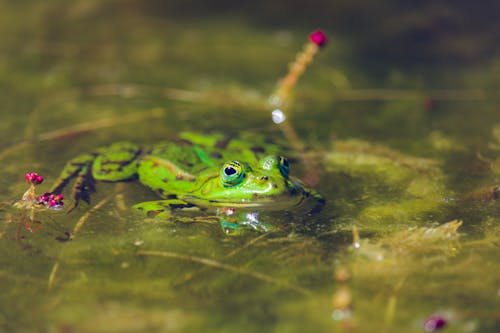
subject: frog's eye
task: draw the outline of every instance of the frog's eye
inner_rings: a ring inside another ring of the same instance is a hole
[[[242,165],[237,161],[231,161],[225,163],[221,169],[220,173],[222,184],[226,187],[233,186],[239,184],[242,180],[244,176],[244,170]]]
[[[279,155],[279,160],[278,167],[281,173],[284,177],[288,177],[290,169],[290,165],[289,161],[286,157],[280,156]]]

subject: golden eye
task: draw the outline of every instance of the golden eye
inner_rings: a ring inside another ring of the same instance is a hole
[[[243,166],[237,161],[229,161],[231,162],[226,162],[223,166],[220,171],[220,176],[223,186],[228,187],[234,186],[238,184],[243,180],[244,174]]]

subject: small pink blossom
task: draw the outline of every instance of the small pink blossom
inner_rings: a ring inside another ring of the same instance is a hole
[[[25,178],[27,182],[32,184],[37,185],[42,183],[44,179],[43,176],[39,175],[36,173],[32,172],[28,172],[27,174],[26,172]]]
[[[320,47],[322,47],[326,45],[327,43],[327,39],[326,35],[323,31],[319,30],[316,30],[312,32],[309,37],[310,41]]]
[[[29,210],[29,222],[26,222],[25,229],[33,233],[35,229],[41,228],[41,224],[35,220],[35,211],[44,209],[59,210],[63,208],[64,204],[63,199],[64,199],[63,195],[48,192],[41,195],[36,195],[36,185],[42,184],[44,177],[34,172],[29,172],[25,174],[26,181],[30,184],[29,187],[23,195],[21,200],[18,201],[13,204],[15,207]]]
[[[424,323],[424,327],[423,327],[426,332],[434,332],[443,328],[446,326],[447,322],[445,318],[439,315],[432,315],[426,319]]]
[[[64,198],[62,194],[58,194],[46,193],[39,197],[38,203],[45,206],[50,209],[58,209],[62,208],[64,204],[63,200]]]
[[[39,203],[41,203],[48,202],[50,198],[51,193],[46,193],[42,195],[39,198]]]

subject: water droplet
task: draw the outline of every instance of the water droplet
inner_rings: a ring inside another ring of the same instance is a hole
[[[278,109],[276,109],[272,111],[272,119],[275,124],[279,124],[283,123],[286,119],[286,117],[282,110]]]

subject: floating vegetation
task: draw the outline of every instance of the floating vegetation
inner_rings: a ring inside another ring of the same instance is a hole
[[[367,187],[360,189],[367,193],[363,195],[366,202],[362,203],[364,207],[356,218],[357,223],[369,228],[382,229],[387,229],[389,225],[402,227],[417,223],[424,213],[438,210],[445,205],[445,198],[451,196],[445,185],[445,178],[439,166],[439,162],[433,159],[416,157],[407,155],[385,146],[356,139],[350,140],[334,140],[332,150],[325,155],[325,163],[328,170],[335,172],[341,172],[364,180]],[[392,195],[388,195],[385,201],[378,196],[372,197],[381,188],[387,188]],[[375,184],[372,189],[368,184]]]
[[[232,266],[212,259],[206,258],[166,251],[142,250],[137,251],[137,255],[142,256],[153,256],[169,258],[185,261],[194,262],[203,265],[218,268],[243,275],[247,275],[259,280],[277,285],[284,288],[306,295],[310,295],[309,291],[305,289],[287,282],[276,279],[269,275],[239,267]]]
[[[314,332],[439,332],[496,333],[498,329],[499,170],[500,132],[496,94],[499,74],[498,47],[491,40],[498,30],[481,5],[471,14],[482,29],[460,25],[466,11],[459,5],[424,6],[410,13],[397,2],[367,4],[366,24],[353,26],[350,18],[360,4],[342,5],[324,1],[321,8],[258,3],[220,8],[207,3],[193,11],[184,4],[102,1],[1,3],[1,29],[5,51],[0,58],[2,77],[1,167],[0,246],[2,251],[0,331],[11,332],[303,332],[305,327]],[[187,129],[194,136],[214,130],[234,136],[244,131],[266,133],[270,141],[256,141],[251,135],[242,139],[260,146],[285,142],[297,151],[290,155],[298,173],[324,195],[327,203],[321,213],[303,220],[291,213],[273,216],[284,229],[225,238],[218,223],[188,223],[199,220],[187,214],[174,223],[169,218],[159,221],[131,214],[130,205],[155,197],[132,182],[114,186],[97,186],[93,205],[80,205],[69,214],[53,207],[71,207],[72,201],[52,194],[38,176],[51,179],[70,157],[116,141],[129,140],[146,145],[176,136]],[[307,32],[296,27],[312,12],[331,34],[326,48],[324,33],[314,33],[290,65],[290,72],[275,86],[284,65],[302,45]],[[28,167],[40,173],[28,175],[28,193],[20,200],[26,188],[18,173]],[[268,97],[274,86],[283,103],[277,107]],[[275,14],[284,19],[279,29],[265,21],[276,22]]]

